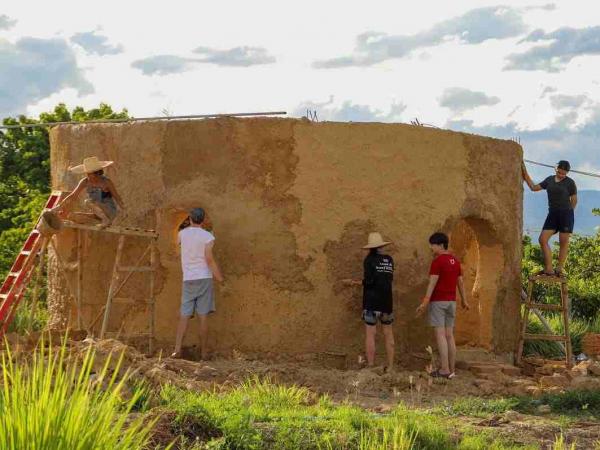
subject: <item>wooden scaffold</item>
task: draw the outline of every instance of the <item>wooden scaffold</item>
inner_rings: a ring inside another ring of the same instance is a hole
[[[134,273],[146,273],[149,277],[148,281],[149,293],[144,303],[148,311],[148,329],[146,333],[138,333],[134,335],[123,335],[124,338],[140,338],[144,337],[148,339],[148,350],[150,354],[154,351],[155,319],[155,291],[156,255],[156,242],[158,235],[155,231],[129,227],[111,226],[104,228],[70,222],[64,222],[63,227],[77,230],[77,259],[76,263],[77,273],[74,299],[77,304],[77,326],[82,326],[91,332],[98,321],[102,318],[101,328],[98,337],[102,339],[111,336],[121,337],[119,332],[108,332],[112,304],[131,304],[136,302],[132,299],[122,298],[117,297]],[[119,236],[106,302],[92,322],[86,326],[82,322],[81,312],[84,305],[82,297],[83,271],[84,260],[83,255],[83,236],[84,232],[95,232],[115,234]],[[148,243],[134,265],[126,266],[122,264],[126,237],[140,237],[148,239]]]
[[[111,335],[108,328],[112,305],[116,303],[135,303],[134,299],[120,299],[116,297],[134,273],[146,273],[149,277],[149,295],[144,301],[148,314],[148,332],[134,335],[123,335],[122,338],[147,337],[149,354],[154,351],[155,328],[155,278],[157,258],[156,249],[157,231],[137,228],[117,226],[102,227],[71,222],[62,222],[60,227],[77,230],[76,261],[68,263],[63,260],[55,242],[56,230],[48,232],[49,227],[44,221],[44,214],[57,204],[65,193],[57,191],[51,194],[36,228],[32,230],[0,290],[0,335],[7,330],[31,278],[35,277],[31,303],[32,318],[37,304],[44,267],[45,256],[49,247],[53,250],[59,272],[63,276],[76,313],[76,329],[87,331],[88,335],[94,335],[93,330],[99,319],[103,318],[98,338],[104,338]],[[84,259],[83,244],[85,233],[108,233],[118,235],[118,244],[106,301],[100,312],[91,323],[85,324],[82,316],[83,300],[83,273]],[[123,266],[122,260],[126,237],[139,237],[148,239],[148,244],[133,266]],[[77,269],[74,287],[67,272]]]

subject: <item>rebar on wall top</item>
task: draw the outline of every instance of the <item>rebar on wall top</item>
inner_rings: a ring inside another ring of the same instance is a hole
[[[61,125],[75,125],[99,123],[122,123],[142,121],[176,120],[189,119],[202,119],[207,118],[230,117],[266,116],[279,115],[285,115],[288,113],[284,111],[277,111],[273,112],[260,112],[238,113],[213,114],[193,115],[169,116],[161,116],[123,119],[104,119],[84,121],[49,122],[45,123],[20,124],[14,125],[0,125],[0,129],[32,128],[39,127],[43,127]]]

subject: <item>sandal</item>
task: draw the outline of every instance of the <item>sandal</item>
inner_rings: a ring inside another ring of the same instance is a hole
[[[546,272],[545,268],[544,270],[541,270],[534,275],[541,276],[556,276],[556,272],[554,271],[550,272]]]
[[[439,369],[437,369],[433,371],[428,374],[433,378],[444,378],[448,379],[452,378],[452,374],[448,373],[449,374],[444,374],[439,371]]]
[[[566,274],[563,269],[555,269],[554,274],[556,276],[560,278],[566,278]]]

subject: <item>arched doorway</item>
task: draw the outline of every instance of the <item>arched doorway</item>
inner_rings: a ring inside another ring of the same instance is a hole
[[[451,250],[458,257],[462,264],[467,297],[472,309],[468,311],[460,309],[457,313],[455,333],[457,345],[482,347],[488,349],[492,349],[493,343],[493,317],[494,307],[497,300],[504,266],[504,257],[501,243],[495,236],[489,223],[484,220],[475,218],[464,218],[455,223],[450,232],[450,240]]]

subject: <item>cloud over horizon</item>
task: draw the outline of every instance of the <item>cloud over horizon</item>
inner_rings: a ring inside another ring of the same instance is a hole
[[[455,87],[445,89],[439,101],[439,105],[447,108],[454,112],[462,112],[476,108],[480,106],[489,106],[497,104],[500,102],[500,98],[495,96],[487,96],[484,92],[474,91],[465,88]]]
[[[64,39],[57,38],[45,39],[29,37],[24,37],[13,43],[0,39],[0,61],[2,61],[2,70],[0,70],[0,104],[4,115],[24,114],[26,107],[65,88],[74,88],[82,95],[91,94],[94,90],[93,86],[85,78],[77,63],[76,57],[72,49]]]
[[[218,66],[233,67],[247,67],[274,63],[276,60],[265,48],[259,47],[242,46],[224,50],[220,50],[207,47],[198,47],[193,50],[193,53],[199,55],[198,57],[186,57],[172,54],[154,55],[131,62],[131,66],[140,70],[145,75],[157,75],[161,76],[186,72],[194,69],[196,64],[213,64]]]
[[[504,70],[518,70],[533,71],[538,70],[553,73],[563,71],[569,62],[577,56],[594,55],[600,55],[600,26],[596,26],[578,29],[569,27],[563,27],[547,34],[541,29],[536,29],[520,42],[536,42],[545,41],[543,45],[537,45],[522,53],[513,53],[507,57],[508,62]]]
[[[384,33],[370,31],[357,36],[355,50],[352,55],[333,58],[314,62],[313,67],[323,69],[356,66],[370,66],[387,60],[405,57],[415,50],[421,48],[439,45],[449,39],[456,39],[465,44],[478,44],[490,39],[503,39],[519,36],[526,32],[527,28],[522,18],[520,10],[508,7],[497,6],[473,9],[460,16],[440,22],[425,31],[411,35],[391,35]]]
[[[118,54],[123,52],[123,47],[121,44],[113,45],[108,44],[108,37],[102,35],[96,34],[96,30],[88,32],[80,32],[73,35],[70,39],[70,41],[80,46],[89,54],[93,54],[101,56]]]
[[[12,19],[8,16],[5,14],[1,14],[0,17],[0,30],[13,28],[12,27],[16,24],[17,21]]]
[[[354,103],[348,100],[344,101],[341,105],[335,105],[335,100],[333,96],[330,96],[329,100],[324,102],[305,101],[298,105],[290,115],[296,117],[302,117],[307,115],[307,111],[316,112],[316,118],[320,121],[353,122],[399,122],[407,106],[402,103],[394,102],[390,107],[389,111],[382,111],[367,105]]]

